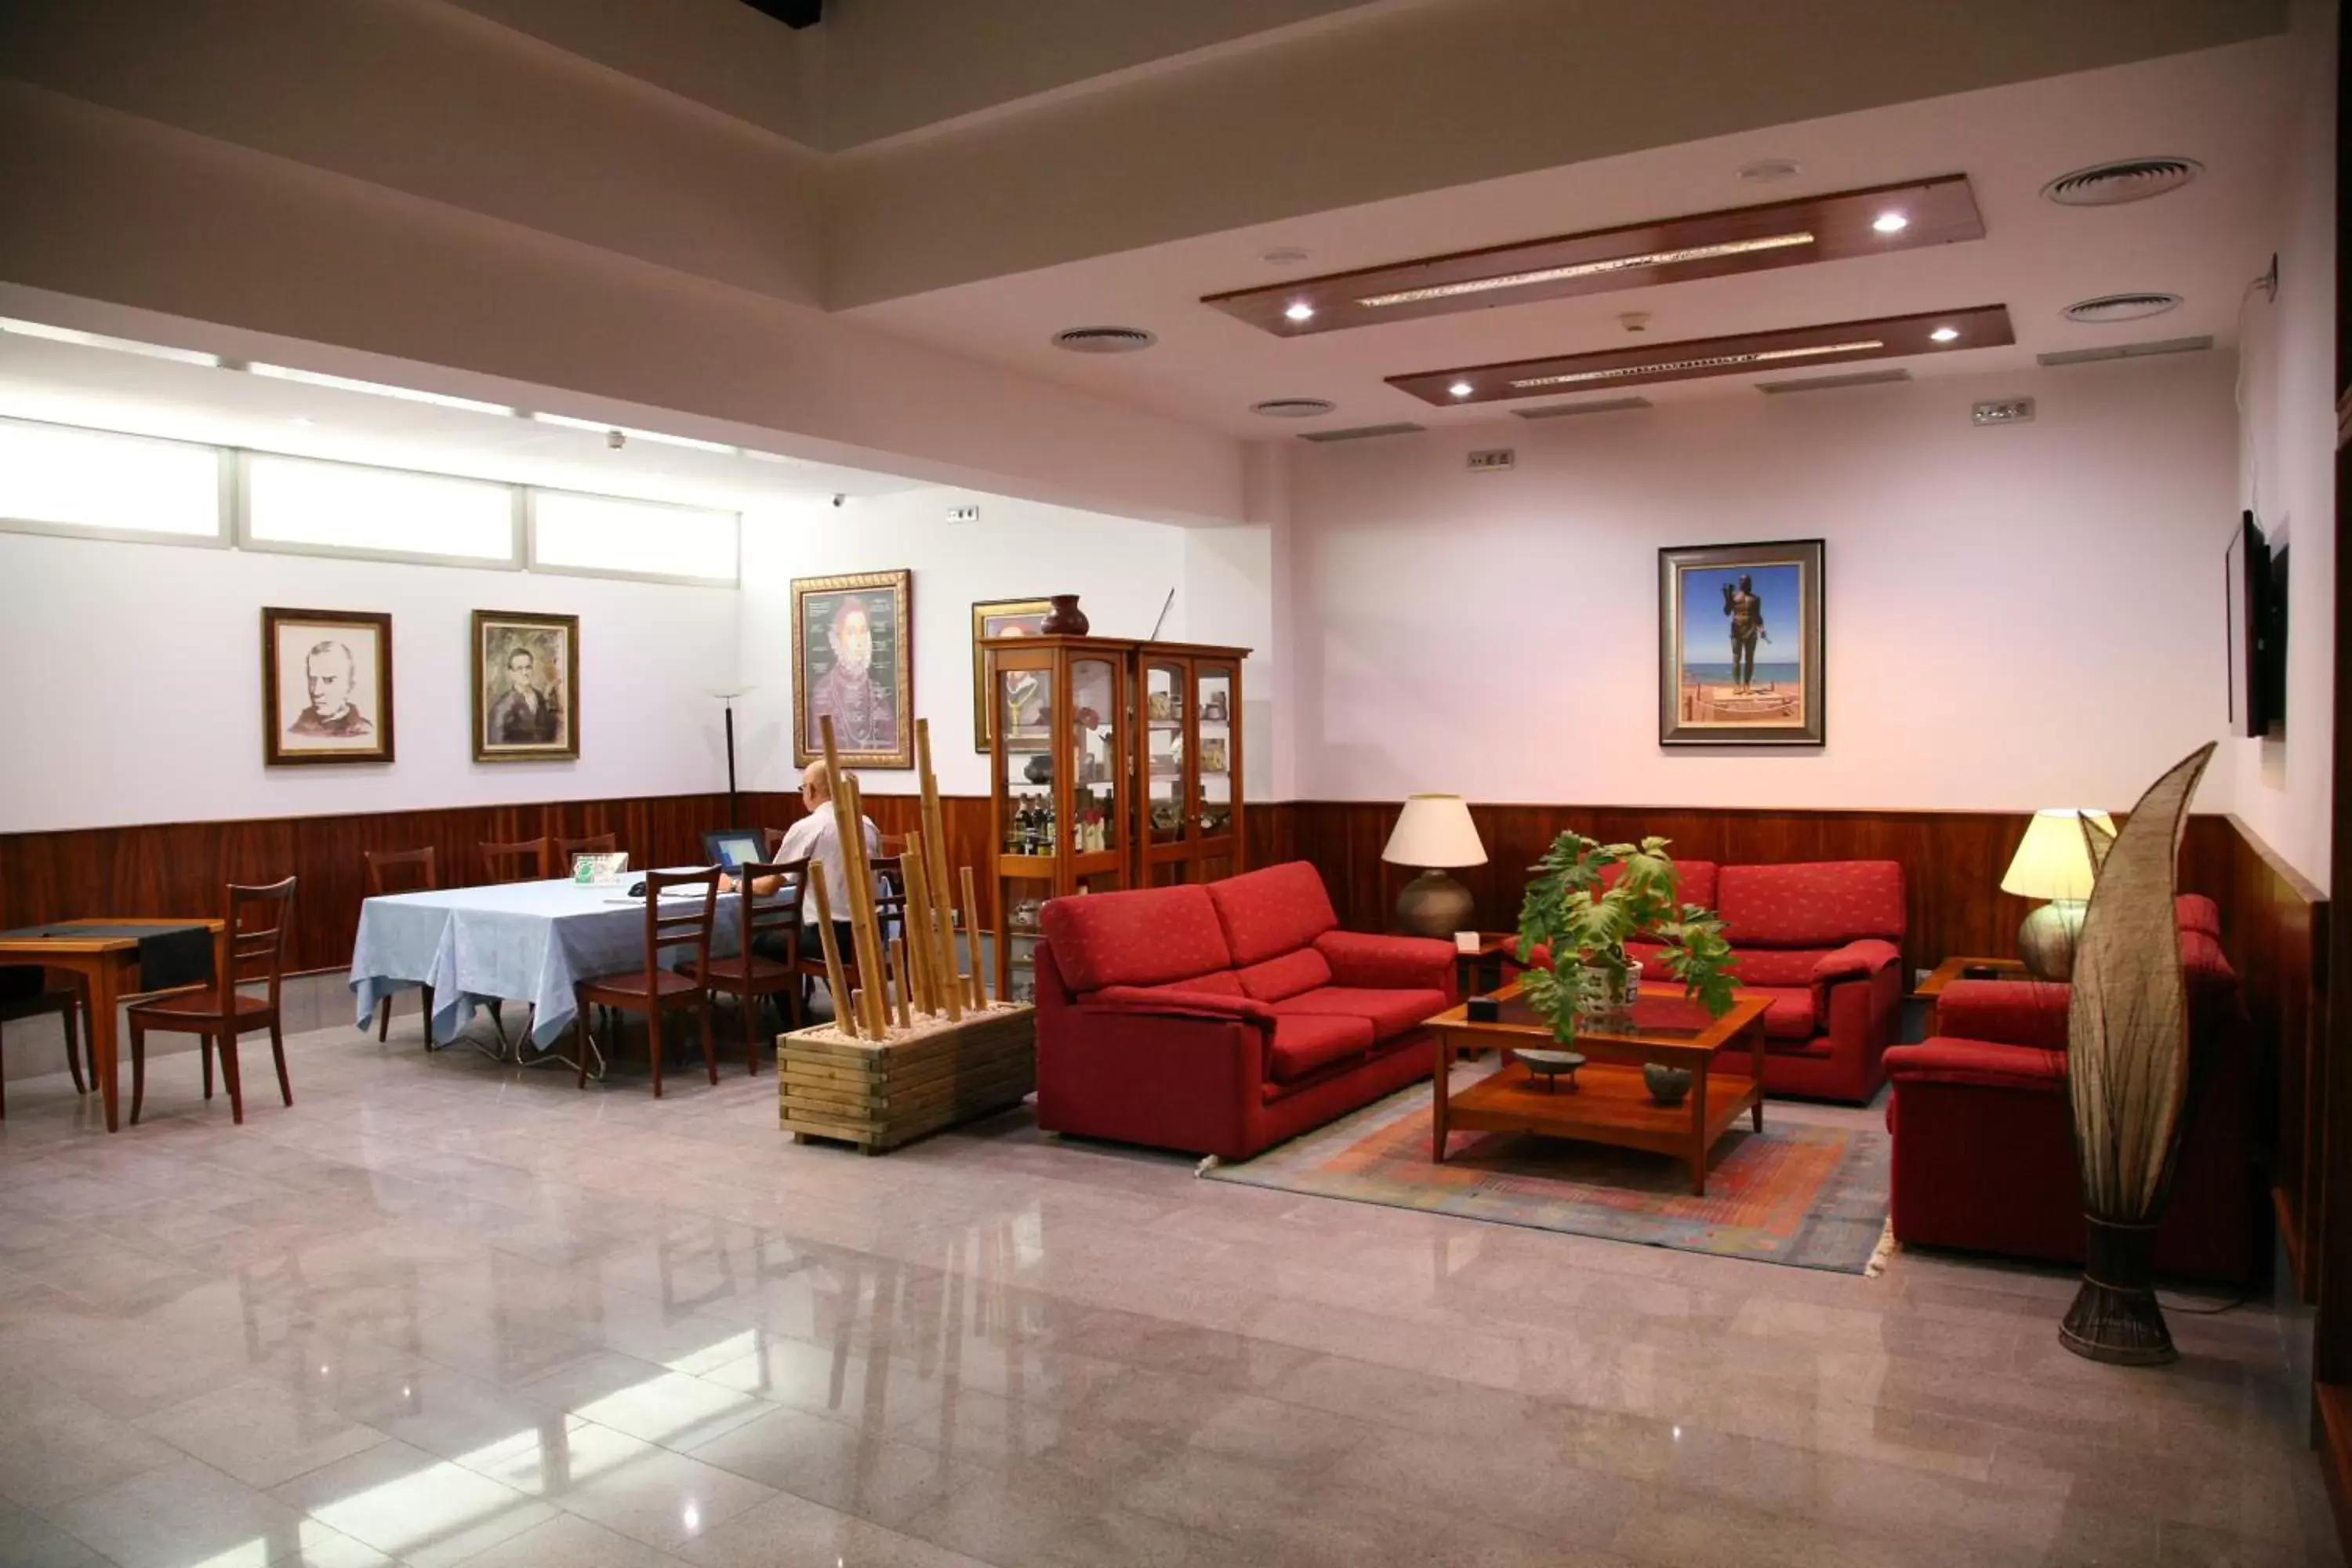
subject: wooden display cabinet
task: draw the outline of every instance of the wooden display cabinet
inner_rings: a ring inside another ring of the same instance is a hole
[[[1141,815],[1137,828],[1136,886],[1161,886],[1219,879],[1245,868],[1241,710],[1244,648],[1168,643],[1137,645],[1134,679],[1141,713],[1136,728]]]

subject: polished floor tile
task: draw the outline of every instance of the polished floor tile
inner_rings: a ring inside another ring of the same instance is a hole
[[[324,976],[305,1004],[331,1026],[291,1040],[296,1108],[257,1095],[242,1129],[170,1058],[140,1127],[108,1139],[62,1075],[14,1080],[0,1138],[0,1563],[194,1568],[813,1563],[816,1568],[1266,1563],[1289,1568],[1675,1568],[1684,1564],[2309,1564],[2338,1562],[2275,1317],[2260,1304],[2174,1321],[2183,1361],[2157,1372],[2093,1366],[2057,1348],[2053,1327],[2074,1289],[2065,1272],[1921,1253],[1866,1280],[1195,1181],[1184,1159],[1043,1137],[1019,1111],[874,1161],[779,1134],[772,1078],[680,1079],[659,1103],[626,1076],[590,1090],[462,1048],[426,1055],[406,1010],[384,1046],[345,1026],[340,983]],[[1788,1107],[1785,1115],[1868,1124],[1874,1112]]]

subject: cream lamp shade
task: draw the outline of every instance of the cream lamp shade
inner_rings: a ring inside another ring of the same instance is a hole
[[[2031,899],[2081,901],[2089,899],[2095,879],[2095,869],[2084,837],[2083,819],[2086,819],[2112,837],[2116,830],[2107,812],[2047,807],[2033,815],[2023,839],[2000,884],[2001,891]]]
[[[1416,795],[1409,796],[1382,853],[1384,862],[1425,868],[1457,868],[1486,864],[1487,858],[1464,797],[1453,795]]]

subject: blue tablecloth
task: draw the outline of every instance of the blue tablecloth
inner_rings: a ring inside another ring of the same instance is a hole
[[[533,1043],[543,1049],[554,1044],[573,1021],[577,982],[643,968],[644,900],[625,898],[626,884],[597,888],[551,880],[370,897],[363,903],[350,978],[359,1028],[369,1029],[379,1001],[391,993],[424,984],[434,989],[436,1010],[429,1026],[433,1040],[452,1040],[477,1006],[490,999],[525,1001],[534,1007]],[[721,894],[713,930],[712,954],[731,955],[739,947],[735,894]],[[684,954],[677,949],[664,955],[666,963]]]

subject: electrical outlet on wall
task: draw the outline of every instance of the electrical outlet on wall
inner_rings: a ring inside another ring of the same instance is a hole
[[[1466,467],[1472,472],[1509,470],[1515,467],[1515,450],[1510,447],[1471,451],[1468,455]]]
[[[976,523],[980,517],[980,508],[976,503],[950,508],[947,515],[947,521],[951,524],[962,524]]]

